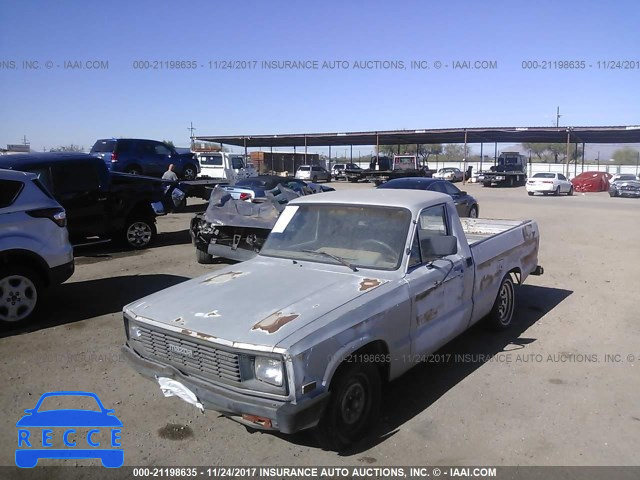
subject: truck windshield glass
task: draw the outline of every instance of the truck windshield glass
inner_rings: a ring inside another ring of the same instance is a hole
[[[384,270],[394,270],[398,268],[402,260],[407,235],[411,220],[411,212],[402,208],[363,206],[326,205],[287,206],[282,216],[290,219],[286,225],[274,228],[261,251],[260,255],[323,263],[339,264],[344,263],[325,255],[318,255],[324,252],[340,258],[356,267]]]

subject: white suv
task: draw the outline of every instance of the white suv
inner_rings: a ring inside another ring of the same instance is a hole
[[[322,167],[314,165],[303,165],[298,168],[294,178],[301,180],[306,180],[315,183],[319,181],[331,182],[331,173]]]
[[[65,211],[40,182],[35,174],[0,169],[0,326],[15,325],[26,322],[34,318],[40,305],[45,288],[62,283],[72,275],[74,270],[73,250],[68,238]]]

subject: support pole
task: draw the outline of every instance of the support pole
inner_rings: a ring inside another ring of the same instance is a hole
[[[578,151],[578,144],[576,141],[575,145],[575,149],[574,158],[575,156],[574,163],[574,177],[577,176],[577,169]]]
[[[353,163],[353,145],[350,145],[350,163]]]
[[[304,138],[305,142],[305,147],[304,160],[306,166],[308,162],[307,159],[307,138],[305,134]]]
[[[585,144],[583,141],[582,146],[582,156],[581,169],[581,173],[585,172],[584,171],[585,153]]]
[[[565,162],[565,174],[568,178],[569,174],[569,159],[570,139],[570,132],[567,128],[567,131],[566,152],[565,155],[566,155]]]
[[[331,172],[332,164],[332,159],[331,154],[332,156],[331,149],[331,145],[329,145],[329,163],[328,168]]]
[[[483,171],[482,170],[483,156],[483,144],[481,141],[480,163],[479,172]]]
[[[494,157],[494,167],[497,163],[497,142],[495,142]]]
[[[463,180],[463,185],[467,184],[466,183],[466,171],[467,167],[468,147],[468,136],[467,131],[465,128],[464,135],[465,133],[464,140],[464,159]]]

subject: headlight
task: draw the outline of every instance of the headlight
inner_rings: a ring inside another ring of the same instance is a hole
[[[282,361],[277,359],[266,357],[255,357],[255,375],[258,380],[277,386],[282,386],[283,382],[283,368]]]
[[[142,331],[141,331],[140,327],[129,322],[129,338],[135,339],[139,339],[142,335]]]

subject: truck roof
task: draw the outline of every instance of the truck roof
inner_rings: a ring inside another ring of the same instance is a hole
[[[338,204],[383,206],[400,207],[409,209],[413,211],[421,209],[432,204],[436,204],[451,201],[451,196],[442,193],[429,191],[404,189],[372,189],[371,190],[353,191],[355,190],[327,192],[317,195],[304,196],[291,201],[289,205],[308,204]]]
[[[8,155],[0,157],[0,168],[14,169],[18,170],[22,167],[30,167],[36,165],[47,165],[56,162],[79,161],[86,161],[104,164],[103,160],[86,153],[68,152],[40,152],[36,153]]]

